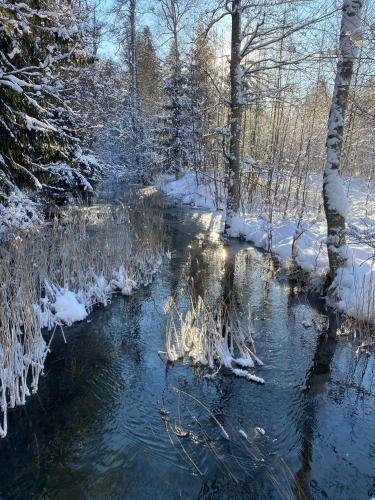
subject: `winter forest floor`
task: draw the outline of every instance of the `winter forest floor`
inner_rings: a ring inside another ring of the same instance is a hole
[[[322,181],[319,176],[310,176],[307,181],[305,208],[302,214],[291,205],[285,211],[285,204],[274,204],[271,223],[269,208],[264,204],[259,196],[252,205],[244,205],[240,214],[235,218],[229,231],[230,237],[239,237],[265,250],[270,250],[282,266],[295,273],[300,280],[308,276],[308,284],[313,289],[318,290],[322,288],[328,268],[328,261],[326,245],[326,223],[322,203],[321,189]],[[348,262],[338,278],[341,299],[337,308],[352,317],[372,323],[375,321],[375,249],[373,245],[375,230],[375,180],[368,183],[366,179],[356,178],[346,182],[351,211],[348,221]],[[212,179],[194,172],[186,172],[178,181],[171,177],[163,177],[160,181],[160,187],[166,193],[193,207],[208,209],[211,213],[211,227],[220,232],[224,231],[225,211],[225,195],[221,184],[214,183]]]

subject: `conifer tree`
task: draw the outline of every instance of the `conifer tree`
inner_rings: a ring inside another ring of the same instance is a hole
[[[145,112],[149,115],[154,115],[159,108],[162,97],[162,90],[163,82],[161,65],[157,55],[151,32],[148,26],[145,26],[142,32],[137,35],[137,85],[139,98],[143,105]]]
[[[215,54],[202,25],[198,25],[195,31],[195,35],[193,41],[193,47],[189,59],[189,81],[192,104],[192,118],[194,125],[195,146],[194,159],[195,167],[199,169],[210,162],[209,155],[210,150],[213,146],[214,135],[211,132],[215,125],[215,117],[214,115],[216,90],[212,82],[215,76]]]
[[[0,41],[0,202],[6,206],[24,187],[60,196],[67,190],[91,190],[90,180],[97,174],[97,164],[91,158],[83,155],[80,145],[80,140],[76,132],[77,120],[69,105],[69,94],[68,87],[78,68],[87,61],[81,42],[74,28],[69,3],[45,1],[39,0],[28,4],[0,1],[0,16],[1,20]]]
[[[178,177],[188,166],[194,163],[196,141],[199,128],[194,101],[192,97],[194,93],[188,73],[185,67],[179,61],[172,66],[170,77],[166,79],[164,88],[165,96],[165,102],[162,108],[162,114],[159,121],[159,133],[161,145],[160,152],[163,172],[174,173]]]

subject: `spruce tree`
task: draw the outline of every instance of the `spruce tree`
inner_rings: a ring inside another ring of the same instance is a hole
[[[175,174],[177,178],[185,169],[194,164],[198,129],[197,124],[197,116],[193,98],[194,91],[192,85],[189,73],[181,62],[179,62],[173,65],[170,76],[166,79],[164,89],[166,100],[162,108],[162,113],[159,119],[160,152],[163,172]]]
[[[142,32],[138,34],[137,39],[137,86],[140,101],[143,103],[144,111],[149,115],[154,115],[157,111],[162,99],[162,90],[163,82],[161,65],[157,55],[151,32],[148,26],[145,26]]]
[[[31,189],[57,196],[63,195],[64,191],[91,190],[90,180],[96,175],[97,164],[83,155],[76,131],[78,124],[69,104],[69,99],[74,100],[74,96],[69,88],[77,73],[77,69],[87,61],[69,6],[69,2],[35,1],[27,3],[16,3],[2,0],[0,4],[0,15],[1,21],[0,38],[0,201],[4,207],[22,189]]]

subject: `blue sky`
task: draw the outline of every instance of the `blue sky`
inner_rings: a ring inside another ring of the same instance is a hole
[[[112,7],[114,3],[114,0],[104,0],[102,5],[102,16],[108,24],[108,32],[105,37],[105,38],[101,44],[99,51],[100,56],[107,58],[117,59],[117,51],[118,49],[113,37],[113,33],[111,33],[111,25],[114,21],[114,16],[110,12]],[[149,25],[151,28],[154,24],[154,16],[151,14],[146,12],[142,12],[138,17],[138,23],[140,28],[145,25]],[[140,7],[141,7],[147,2],[143,2]]]

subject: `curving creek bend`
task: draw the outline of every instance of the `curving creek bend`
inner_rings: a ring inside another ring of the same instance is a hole
[[[10,431],[8,437],[0,442],[0,498],[72,499],[85,498],[121,499],[234,498],[320,498],[365,499],[375,496],[375,415],[374,356],[355,356],[356,344],[346,337],[336,337],[337,323],[334,315],[328,316],[319,297],[295,292],[287,279],[277,274],[267,255],[239,241],[231,241],[225,246],[212,236],[208,214],[160,198],[160,207],[171,254],[163,263],[151,286],[138,289],[130,298],[115,294],[109,306],[96,308],[87,320],[65,329],[66,343],[61,335],[56,335],[38,394],[29,398],[27,404],[10,412]],[[204,377],[204,370],[192,366],[189,359],[169,365],[158,352],[165,349],[166,316],[163,307],[171,295],[176,295],[187,276],[196,292],[211,301],[231,287],[240,317],[252,319],[253,336],[258,355],[265,364],[254,372],[266,380],[264,386],[220,372],[212,381]],[[97,203],[105,203],[114,198],[135,204],[140,192],[131,197],[128,189],[119,183],[104,190]],[[229,439],[224,438],[217,421],[226,429]]]

